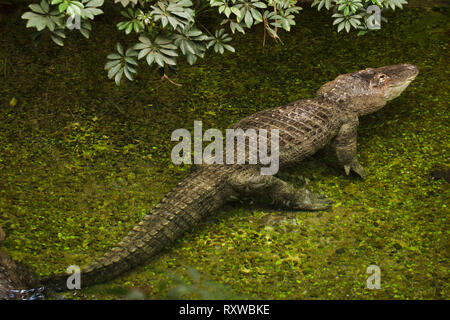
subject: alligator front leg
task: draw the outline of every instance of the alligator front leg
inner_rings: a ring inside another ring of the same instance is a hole
[[[334,141],[333,145],[335,149],[337,156],[339,160],[344,166],[345,171],[348,176],[351,170],[359,175],[363,179],[365,179],[367,175],[364,169],[360,164],[357,157],[357,137],[358,117],[355,115],[350,118],[350,120],[342,125],[337,136]]]
[[[315,194],[305,189],[296,189],[285,181],[270,175],[260,175],[259,171],[251,169],[237,172],[231,175],[228,181],[235,192],[239,195],[245,194],[250,196],[258,201],[267,199],[270,200],[272,205],[283,208],[290,209],[313,210],[325,210],[329,208],[332,201],[325,199],[324,196]]]

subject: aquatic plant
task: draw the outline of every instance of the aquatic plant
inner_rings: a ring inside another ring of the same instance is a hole
[[[264,29],[264,43],[267,36],[280,41],[279,30],[290,31],[295,22],[295,18],[302,8],[296,5],[296,0],[199,0],[194,3],[190,0],[114,0],[127,9],[120,11],[125,20],[117,23],[117,29],[128,35],[135,33],[138,39],[137,43],[125,50],[120,43],[116,43],[116,52],[107,55],[108,61],[105,66],[109,78],[114,80],[118,86],[124,76],[130,80],[134,80],[138,71],[139,60],[144,59],[149,67],[156,67],[160,72],[162,77],[174,83],[168,76],[169,71],[176,72],[177,58],[181,53],[191,65],[204,56],[207,49],[213,48],[216,53],[222,54],[227,50],[235,53],[235,48],[230,44],[232,37],[229,33],[243,32],[262,22]],[[67,29],[79,31],[84,37],[88,38],[92,29],[91,21],[103,12],[101,8],[105,0],[43,0],[38,4],[29,5],[30,11],[23,14],[22,18],[27,20],[27,27],[37,29],[33,39],[40,38],[44,32],[49,33],[52,40],[58,45],[63,46]],[[338,32],[345,29],[348,33],[352,28],[360,30],[360,35],[373,28],[376,13],[380,24],[380,10],[402,8],[406,0],[316,0],[311,4],[319,10],[323,8],[333,11],[333,25],[337,25]],[[203,15],[211,16],[211,11],[224,18],[219,25],[214,26],[215,32],[200,22]],[[227,32],[223,26],[231,30]]]

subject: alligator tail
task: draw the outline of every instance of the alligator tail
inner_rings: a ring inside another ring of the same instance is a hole
[[[113,248],[95,263],[81,270],[81,286],[83,287],[110,280],[124,273],[156,256],[160,251],[195,225],[205,216],[222,206],[226,199],[227,186],[226,179],[231,168],[211,166],[200,169],[190,175],[169,192],[158,205]],[[47,288],[59,289],[66,288],[67,275],[56,275],[40,281]]]

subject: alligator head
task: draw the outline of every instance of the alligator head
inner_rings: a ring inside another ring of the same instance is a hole
[[[325,84],[319,89],[317,94],[319,98],[326,100],[327,102],[337,104],[343,108],[355,112],[359,115],[365,115],[376,111],[382,108],[389,101],[399,96],[414,79],[418,75],[419,71],[416,66],[409,64],[399,64],[375,68],[369,68],[355,72],[341,75],[334,80]]]

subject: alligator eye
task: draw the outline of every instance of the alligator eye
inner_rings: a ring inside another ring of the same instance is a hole
[[[383,82],[387,79],[387,75],[383,74],[379,74],[378,77],[379,82]]]
[[[390,78],[385,74],[383,73],[377,73],[371,77],[369,82],[371,87],[383,86],[385,81]]]

